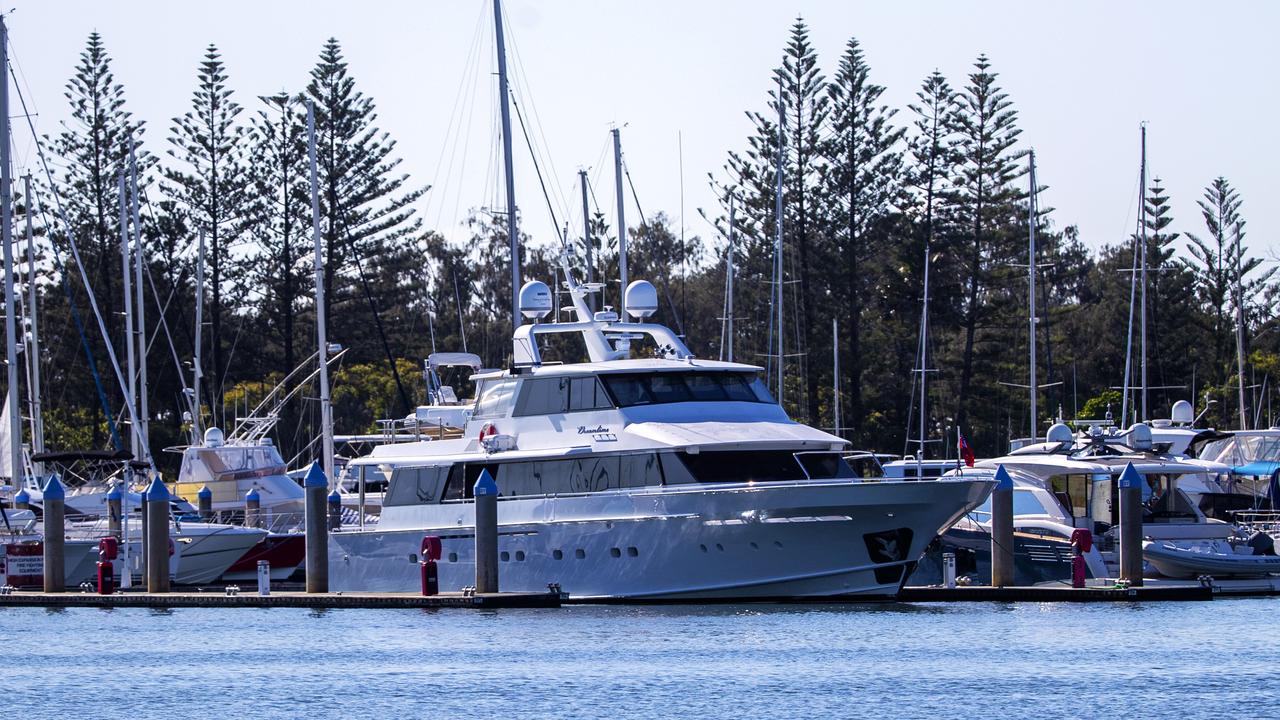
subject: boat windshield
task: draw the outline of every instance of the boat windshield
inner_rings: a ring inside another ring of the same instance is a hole
[[[1238,435],[1208,443],[1199,454],[1203,458],[1230,465],[1237,466],[1259,461],[1280,462],[1280,435],[1253,436],[1245,435]]]
[[[722,401],[773,403],[773,399],[756,376],[750,373],[732,372],[662,372],[644,374],[636,373],[603,375],[601,379],[618,407],[685,402]]]
[[[1014,516],[1027,515],[1051,515],[1033,491],[1018,489],[1013,492],[1013,512]],[[992,501],[989,496],[984,503],[971,512],[984,520],[989,519],[992,511]]]

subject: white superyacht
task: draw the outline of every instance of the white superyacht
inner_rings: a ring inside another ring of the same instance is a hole
[[[586,300],[589,290],[569,280],[577,322],[524,324],[514,333],[514,362],[509,370],[475,373],[477,402],[459,438],[386,444],[352,463],[390,477],[378,525],[334,532],[329,543],[330,589],[337,591],[415,591],[420,587],[418,557],[424,536],[439,536],[443,549],[438,578],[441,591],[459,591],[475,582],[472,486],[485,469],[497,482],[501,589],[538,592],[554,582],[573,599],[700,600],[895,596],[925,547],[941,532],[985,499],[994,485],[989,479],[961,478],[938,481],[862,481],[842,459],[843,439],[792,421],[758,379],[756,366],[696,359],[671,329],[645,320],[656,311],[656,291],[642,280],[628,286],[624,306],[637,321],[625,322],[608,309],[592,314]],[[565,364],[543,361],[539,339],[554,334],[582,337],[590,361]],[[540,318],[552,309],[550,290],[541,282],[529,282],[519,294],[526,318]],[[632,345],[647,347],[650,358],[632,358]]]

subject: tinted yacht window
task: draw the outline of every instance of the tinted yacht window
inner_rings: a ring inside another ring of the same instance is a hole
[[[714,401],[730,401],[774,403],[761,384],[759,390],[754,386],[759,383],[752,374],[725,372],[661,372],[644,374],[610,374],[601,376],[617,407],[683,402]]]
[[[706,483],[721,482],[761,482],[803,480],[807,477],[792,450],[775,451],[751,451],[705,452],[694,454],[682,453],[678,455],[696,482]]]
[[[526,416],[549,415],[613,407],[596,376],[574,377],[563,377],[531,378],[524,381],[515,408],[514,416]]]

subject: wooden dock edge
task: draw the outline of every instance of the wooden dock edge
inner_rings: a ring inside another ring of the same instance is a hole
[[[965,586],[952,588],[940,587],[904,587],[898,595],[899,602],[1135,602],[1158,601],[1212,601],[1216,594],[1212,587],[1200,585],[1181,586],[1168,586],[1117,588],[1088,587],[1081,588],[1042,586],[1007,587]]]
[[[212,592],[155,594],[126,592],[104,595],[89,593],[50,593],[16,591],[0,597],[0,607],[35,607],[56,608],[79,607],[116,608],[134,607],[153,608],[271,607],[326,609],[344,609],[357,608],[380,609],[464,608],[477,609],[524,608],[560,608],[562,601],[559,593],[501,593],[466,595],[455,593],[426,596],[404,593],[338,593],[310,594],[298,592],[282,592],[264,596],[246,593],[233,595]]]

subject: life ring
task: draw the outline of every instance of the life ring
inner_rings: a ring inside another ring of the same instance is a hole
[[[482,444],[486,438],[496,436],[498,433],[496,426],[491,422],[485,424],[481,429],[478,436],[478,439]]]

